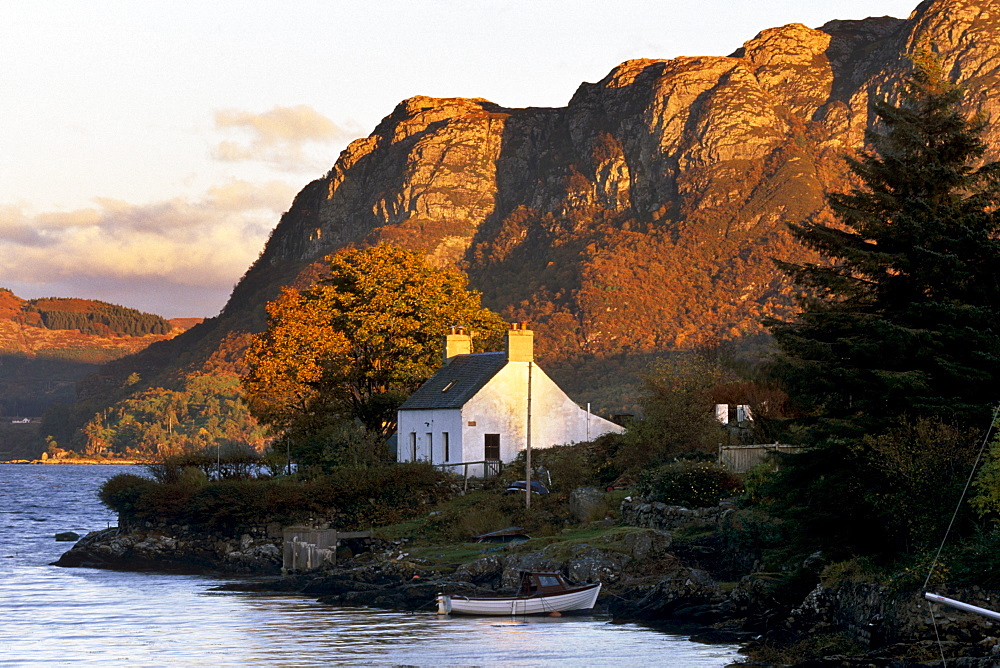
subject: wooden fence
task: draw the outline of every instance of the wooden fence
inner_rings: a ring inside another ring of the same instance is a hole
[[[719,451],[719,463],[728,470],[735,473],[744,473],[772,453],[790,454],[799,452],[801,447],[775,443],[773,444],[738,445],[721,445]]]

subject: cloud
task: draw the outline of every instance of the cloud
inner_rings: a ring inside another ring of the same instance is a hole
[[[340,127],[308,105],[299,105],[291,107],[277,106],[270,111],[259,114],[231,109],[219,110],[214,113],[216,129],[243,133],[242,141],[225,140],[219,143],[213,151],[213,158],[229,162],[252,161],[263,162],[282,171],[305,172],[327,167],[333,162],[328,158],[310,154],[317,147],[352,138],[357,134],[351,130]]]
[[[29,286],[33,294],[18,294],[25,298],[53,295],[86,297],[133,305],[101,294],[168,297],[169,301],[153,312],[168,315],[208,316],[216,313],[203,311],[208,302],[220,309],[233,286],[258,255],[281,212],[287,210],[297,188],[277,180],[260,186],[238,180],[213,188],[194,201],[178,199],[139,205],[111,199],[97,199],[94,207],[69,212],[30,214],[15,206],[0,207],[0,287]],[[101,286],[102,294],[66,293],[66,286]],[[196,311],[186,310],[197,303]]]

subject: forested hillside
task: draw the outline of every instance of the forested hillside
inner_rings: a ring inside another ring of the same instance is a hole
[[[55,405],[71,405],[77,401],[77,382],[98,371],[101,365],[139,352],[154,344],[169,340],[201,320],[172,323],[159,316],[116,305],[85,299],[52,298],[27,300],[18,297],[9,290],[0,288],[0,417],[15,419],[28,417],[39,418]],[[21,456],[37,455],[43,445],[40,437],[28,433],[38,428],[38,420],[0,435],[0,455]]]

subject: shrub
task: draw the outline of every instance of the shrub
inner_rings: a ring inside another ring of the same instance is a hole
[[[661,464],[679,455],[689,453],[715,453],[725,432],[714,416],[712,394],[713,388],[729,376],[717,358],[716,351],[706,349],[661,360],[652,366],[645,376],[643,407],[645,419],[630,424],[623,443],[616,453],[615,464],[622,471],[638,471],[648,466]]]
[[[995,528],[982,530],[955,545],[946,556],[950,565],[951,581],[957,584],[976,585],[991,589],[1000,588],[1000,531]]]
[[[208,479],[247,478],[259,473],[269,466],[258,453],[236,446],[223,450],[211,448],[197,452],[166,456],[145,466],[155,481],[166,483],[177,483],[188,469],[197,469]]]
[[[276,484],[271,480],[225,479],[205,486],[190,497],[186,510],[186,516],[191,523],[214,530],[231,531],[240,527],[266,524],[273,521],[288,523],[312,514],[316,514],[321,510],[303,490],[303,484],[292,481]]]
[[[970,499],[970,504],[978,513],[982,517],[991,516],[996,517],[1000,516],[1000,436],[995,436],[990,445],[984,462],[977,474],[974,483],[975,495]]]
[[[716,463],[685,460],[679,460],[642,473],[636,485],[636,493],[648,499],[674,505],[701,507],[716,505],[721,499],[730,495],[741,486],[739,478]]]
[[[161,469],[165,482],[128,474],[113,476],[101,489],[100,498],[110,508],[120,513],[126,521],[140,520],[190,525],[212,530],[229,531],[248,526],[277,522],[287,524],[318,518],[335,522],[340,529],[363,528],[405,520],[425,512],[427,506],[444,498],[450,487],[440,484],[444,476],[428,464],[406,464],[379,468],[342,468],[329,475],[305,479],[294,477],[271,479],[234,477],[210,481],[199,468],[178,466]]]
[[[719,535],[722,561],[729,574],[737,576],[767,567],[765,554],[787,544],[787,528],[784,522],[757,508],[740,509],[724,518],[719,525]]]
[[[851,474],[866,477],[867,498],[883,527],[880,538],[887,544],[905,552],[918,552],[934,547],[948,525],[955,505],[961,497],[976,456],[977,445],[982,440],[979,433],[949,425],[936,418],[921,418],[914,420],[901,419],[892,429],[878,435],[867,435],[854,448],[862,459],[866,470]],[[955,525],[963,533],[971,527],[971,514],[964,505]],[[981,499],[989,486],[977,484]],[[981,504],[979,509],[987,509],[989,504]]]
[[[425,510],[427,506],[443,499],[447,493],[447,487],[441,484],[446,476],[428,463],[406,463],[383,467],[339,468],[316,480],[318,495],[327,505],[337,508],[342,528],[362,528],[393,523],[416,516]]]
[[[763,459],[748,470],[743,475],[742,482],[743,488],[742,503],[746,505],[756,505],[765,504],[769,501],[767,491],[775,479],[781,461],[772,453],[768,453]]]
[[[274,444],[272,458],[280,459],[284,457],[286,450],[290,450],[293,461],[297,462],[301,470],[312,469],[319,473],[328,473],[342,467],[360,468],[365,467],[381,467],[392,463],[392,458],[384,436],[376,431],[368,430],[351,422],[337,422],[309,433],[293,435],[285,435]]]
[[[98,492],[98,496],[102,503],[110,509],[122,515],[128,516],[133,514],[142,507],[144,498],[156,484],[153,480],[133,474],[118,474],[105,481]]]

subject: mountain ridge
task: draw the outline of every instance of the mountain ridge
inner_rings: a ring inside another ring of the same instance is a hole
[[[306,283],[323,257],[343,247],[390,243],[422,251],[436,263],[460,266],[488,305],[513,320],[531,322],[538,335],[538,355],[545,364],[655,354],[714,342],[760,336],[762,317],[790,315],[793,288],[774,266],[771,258],[799,261],[817,260],[793,240],[786,225],[807,220],[833,222],[824,195],[851,187],[843,157],[863,146],[865,132],[873,128],[872,101],[893,95],[907,64],[903,55],[921,44],[933,45],[953,80],[966,86],[968,111],[1000,111],[989,95],[1000,79],[1000,20],[982,0],[924,0],[907,19],[885,17],[829,22],[815,29],[795,23],[762,31],[728,56],[629,60],[615,67],[599,82],[582,84],[565,107],[512,109],[481,99],[413,97],[403,101],[366,136],[350,143],[327,174],[302,188],[220,314],[174,340],[112,365],[106,374],[127,374],[131,365],[165,377],[216,359],[237,366],[241,338],[265,327],[264,304],[284,286]],[[991,160],[998,158],[1000,124],[989,122],[985,134]]]

